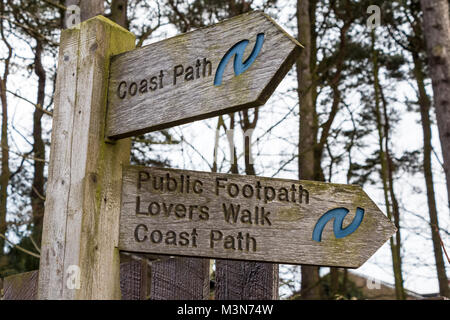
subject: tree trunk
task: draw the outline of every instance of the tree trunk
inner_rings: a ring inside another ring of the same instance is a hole
[[[43,220],[45,207],[44,186],[45,181],[44,176],[44,170],[45,162],[41,161],[45,159],[45,146],[42,137],[42,126],[41,121],[43,114],[42,108],[44,108],[45,95],[46,73],[42,65],[42,54],[43,48],[40,40],[36,39],[35,59],[34,60],[35,70],[38,80],[37,105],[41,108],[35,108],[33,118],[33,136],[34,142],[33,146],[34,152],[34,161],[33,165],[34,171],[34,175],[30,197],[33,217],[33,228],[32,237],[38,246],[40,246],[42,233]]]
[[[450,28],[449,5],[448,0],[420,0],[421,8],[423,12],[423,32],[426,43],[427,52],[434,97],[434,103],[441,144],[445,172],[447,184],[449,206],[450,208]]]
[[[123,27],[127,29],[129,28],[127,14],[128,0],[112,0],[111,7],[111,20],[115,22]]]
[[[423,167],[427,193],[427,200],[429,209],[431,233],[434,251],[440,294],[442,296],[450,297],[450,294],[443,255],[438,232],[439,228],[437,208],[436,206],[431,157],[432,155],[431,130],[431,124],[429,112],[431,104],[431,102],[425,90],[423,67],[422,62],[416,52],[412,52],[414,64],[414,72],[419,94],[419,103],[423,133],[424,147],[423,153],[424,151]]]
[[[339,292],[339,268],[335,267],[331,267],[330,270],[330,297],[331,299],[335,299]]]
[[[313,79],[311,61],[311,31],[310,0],[297,0],[298,40],[304,47],[296,64],[297,69],[298,91],[300,110],[300,123],[298,152],[299,156],[298,169],[300,179],[309,180],[313,180],[315,173],[314,167],[315,161],[314,151],[316,142],[317,126],[317,119],[314,101]],[[301,266],[301,295],[302,299],[320,299],[319,273],[319,268],[310,266]]]
[[[6,223],[7,205],[7,190],[9,182],[10,171],[9,170],[9,161],[8,138],[8,119],[6,89],[6,81],[7,77],[3,77],[0,81],[0,91],[2,106],[2,118],[1,141],[1,162],[0,191],[0,234],[6,235],[7,227]],[[3,238],[0,238],[0,255],[4,254],[4,242]]]
[[[372,29],[372,52],[373,74],[375,97],[375,115],[377,128],[379,139],[379,155],[381,167],[381,176],[386,207],[387,215],[390,220],[393,220],[390,195],[392,197],[393,193],[392,184],[389,178],[390,175],[389,170],[390,166],[388,162],[387,150],[384,149],[388,146],[386,127],[383,124],[381,106],[381,88],[379,82],[379,78],[378,53],[375,48],[375,34]],[[390,237],[390,244],[393,263],[393,269],[395,281],[395,286],[396,298],[400,300],[405,300],[405,294],[403,286],[403,282],[401,266],[400,247],[400,241],[399,216],[397,211],[394,218],[394,222],[398,230],[395,237]]]
[[[95,16],[104,14],[104,1],[102,0],[65,0],[65,6],[68,7],[72,5],[76,5],[76,6],[80,7],[80,16],[81,22],[86,20]],[[67,19],[71,13],[67,11],[66,16],[66,21],[68,20]]]
[[[7,190],[10,176],[9,159],[8,128],[8,116],[7,95],[6,91],[7,87],[7,81],[9,74],[9,70],[10,60],[12,56],[12,48],[9,44],[5,36],[3,26],[4,2],[1,0],[0,7],[0,32],[2,40],[8,49],[8,54],[4,61],[4,69],[3,76],[0,77],[0,96],[2,107],[2,123],[0,143],[1,145],[1,165],[0,188],[0,233],[6,236],[7,226],[6,222],[7,206],[7,199],[8,195]],[[0,237],[0,255],[3,257],[5,241]]]

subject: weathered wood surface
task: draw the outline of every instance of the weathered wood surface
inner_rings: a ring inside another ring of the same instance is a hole
[[[295,264],[304,264],[356,268],[366,261],[396,231],[394,226],[359,186],[333,184],[309,181],[303,181],[223,174],[170,169],[128,166],[124,168],[119,239],[119,248],[124,251],[176,255]],[[317,222],[328,210],[345,207],[349,210],[342,227],[346,228],[354,219],[357,208],[365,210],[362,221],[355,231],[344,237],[336,238],[333,229],[334,218],[325,225],[320,242],[313,240],[312,235]],[[231,207],[236,214],[236,223],[232,216]],[[227,223],[225,211],[230,216]]]
[[[278,294],[279,268],[278,264],[255,262],[222,260],[218,259],[216,262],[216,275],[215,300],[278,300]]]
[[[36,270],[11,276],[4,278],[4,285],[3,300],[36,300],[37,296],[38,278],[38,271]]]
[[[204,300],[209,298],[209,260],[198,258],[184,258],[177,257],[156,261],[151,261],[151,287],[150,300]]]
[[[122,300],[148,300],[150,293],[150,274],[151,272],[147,259],[144,258],[139,260],[131,260],[124,262],[120,264],[120,287],[122,296],[121,297]]]
[[[150,283],[151,279],[149,275],[151,271],[148,260],[144,258],[140,260],[124,259],[121,256],[122,261],[120,265],[120,280],[121,300],[145,300],[149,299],[150,291]],[[2,299],[5,300],[37,300],[38,278],[39,270],[29,272],[23,273],[11,276],[4,279],[4,293]]]
[[[215,25],[167,39],[117,56],[112,59],[108,99],[107,136],[111,138],[120,138],[169,127],[264,104],[290,69],[298,56],[301,46],[295,39],[290,36],[269,17],[260,11],[238,16]],[[255,46],[257,35],[264,33],[264,40],[258,55],[248,69],[238,76],[234,74],[233,56],[229,61],[224,71],[221,85],[215,86],[214,81],[219,63],[226,53],[237,43],[243,40],[249,40],[242,58],[244,63]]]
[[[122,166],[129,162],[130,142],[127,138],[114,144],[105,143],[106,94],[110,59],[111,55],[133,49],[135,38],[131,33],[101,16],[86,21],[75,27],[62,32],[58,65],[48,182],[41,253],[38,295],[40,299],[120,299],[119,272],[119,252],[117,248]],[[80,267],[80,288],[76,289],[67,287],[68,279],[74,277],[74,267]]]

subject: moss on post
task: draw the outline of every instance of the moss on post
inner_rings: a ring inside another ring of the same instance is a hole
[[[119,280],[120,264],[117,246],[118,242],[122,164],[128,164],[131,144],[129,138],[112,143],[107,142],[104,137],[110,60],[111,56],[134,49],[135,37],[128,31],[102,16],[98,16],[88,20],[75,27],[62,32],[56,90],[49,172],[44,224],[38,291],[38,298],[43,299],[120,299],[120,285]]]

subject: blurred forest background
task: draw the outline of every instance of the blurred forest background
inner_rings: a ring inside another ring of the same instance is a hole
[[[247,285],[260,279],[273,279],[266,298],[279,296],[283,299],[370,299],[367,287],[378,285],[371,277],[359,287],[357,279],[370,275],[391,284],[392,298],[404,299],[413,297],[412,291],[450,297],[448,270],[450,263],[445,249],[450,247],[450,217],[449,213],[450,169],[450,16],[448,0],[403,0],[389,1],[367,0],[89,0],[0,0],[0,21],[1,176],[0,181],[0,278],[38,268],[46,185],[59,38],[62,29],[101,13],[134,33],[139,47],[177,34],[194,30],[251,10],[262,10],[274,18],[305,47],[297,63],[265,106],[219,117],[133,138],[131,163],[218,172],[302,179],[362,185],[399,230],[381,250],[361,268],[366,276],[339,268],[322,268],[307,266],[282,266],[260,263],[219,261],[211,268],[212,288],[225,288],[227,283]],[[222,292],[216,298],[250,298],[244,289],[239,292]],[[67,10],[72,5],[79,6],[80,20],[74,10]],[[249,139],[242,139],[243,132],[252,133]],[[228,148],[231,138],[236,148]]]

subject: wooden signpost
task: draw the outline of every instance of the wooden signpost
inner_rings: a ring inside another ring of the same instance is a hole
[[[259,11],[238,16],[215,25],[167,39],[137,50],[118,55],[112,59],[109,86],[107,124],[107,137],[116,139],[165,128],[248,108],[263,105],[290,69],[300,53],[301,45],[281,28],[268,16]]]
[[[359,186],[334,184],[310,181],[302,181],[169,169],[128,166],[123,170],[123,181],[119,244],[119,250],[135,252],[271,262],[290,264],[305,264],[354,268],[361,266],[396,231],[394,226]]]
[[[372,255],[396,230],[360,187],[312,182],[129,166],[131,140],[126,137],[264,104],[298,57],[301,45],[264,13],[253,12],[201,29],[134,50],[135,38],[131,33],[103,17],[96,17],[62,32],[56,86],[52,137],[38,285],[38,299],[120,299],[120,250],[142,253],[348,267],[358,267]]]

